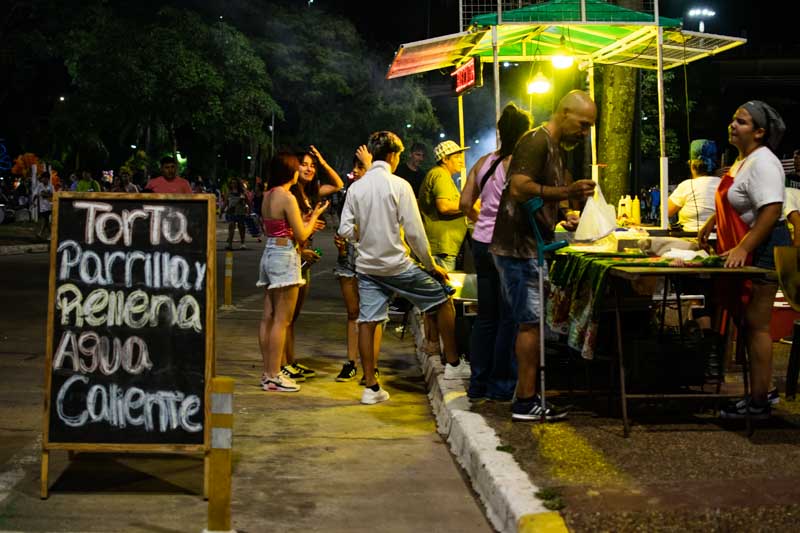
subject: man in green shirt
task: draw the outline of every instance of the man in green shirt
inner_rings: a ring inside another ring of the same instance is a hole
[[[81,176],[77,184],[75,191],[78,192],[101,192],[102,190],[100,185],[97,181],[93,179],[89,171],[85,170],[81,172]]]
[[[438,264],[450,271],[456,270],[456,260],[467,231],[466,219],[460,209],[460,193],[452,177],[464,168],[464,152],[468,147],[461,147],[449,139],[437,145],[434,151],[437,163],[426,175],[420,187],[418,202],[425,229],[430,245],[432,255]]]
[[[469,148],[462,147],[449,139],[438,144],[434,150],[436,165],[428,171],[420,187],[418,198],[419,209],[434,261],[448,271],[456,271],[456,260],[467,231],[466,219],[460,209],[460,192],[452,178],[464,168],[464,151]],[[431,316],[425,314],[425,329],[426,341],[422,350],[430,356],[441,355],[438,330],[436,322]]]

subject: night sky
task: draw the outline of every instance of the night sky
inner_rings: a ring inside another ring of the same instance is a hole
[[[662,0],[659,4],[662,16],[682,18],[686,29],[698,31],[698,20],[687,17],[691,7],[705,7],[715,11],[717,15],[704,21],[706,33],[745,37],[749,43],[734,50],[690,64],[687,70],[689,93],[697,104],[690,121],[691,136],[695,138],[708,137],[726,145],[726,126],[736,107],[748,99],[763,99],[781,111],[787,123],[787,132],[781,150],[790,154],[793,148],[800,145],[800,95],[800,70],[800,50],[800,36],[794,19],[787,11],[788,2],[754,2],[750,0]],[[372,2],[360,1],[314,0],[314,5],[342,14],[352,20],[363,37],[378,50],[387,55],[387,66],[400,44],[458,32],[459,0],[417,0],[378,7]],[[464,97],[466,132],[468,138],[491,141],[494,129],[492,88],[487,86]],[[449,138],[457,139],[457,107],[455,98],[443,95],[449,82],[448,72],[432,72],[423,76],[438,115]],[[487,150],[477,149],[471,156],[476,157]],[[483,73],[492,72],[487,64]],[[392,10],[388,16],[382,13],[387,9]]]

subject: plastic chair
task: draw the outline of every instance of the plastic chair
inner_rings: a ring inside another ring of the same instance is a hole
[[[800,312],[800,272],[798,272],[798,264],[800,264],[800,247],[788,246],[779,246],[774,248],[774,256],[779,285],[786,299],[794,310]],[[793,325],[792,344],[789,359],[786,378],[786,388],[785,392],[787,399],[794,399],[796,394],[798,379],[800,372],[800,320],[795,320]]]

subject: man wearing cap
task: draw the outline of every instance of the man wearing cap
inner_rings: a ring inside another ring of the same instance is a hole
[[[374,345],[374,333],[377,325],[388,318],[388,302],[392,295],[396,294],[410,301],[423,312],[434,315],[441,335],[447,360],[443,379],[468,379],[471,374],[469,364],[458,357],[455,336],[455,311],[443,284],[447,279],[447,272],[433,261],[410,183],[393,174],[400,160],[403,144],[397,135],[388,131],[378,131],[370,136],[367,147],[373,158],[373,164],[363,177],[349,187],[342,212],[338,234],[356,245],[358,251],[355,264],[358,280],[359,302],[359,349],[365,381],[361,403],[374,404],[388,400],[390,395],[380,387],[374,371],[376,362],[374,355],[380,351]],[[422,269],[410,257],[403,238],[422,264]]]
[[[467,224],[466,219],[460,209],[460,192],[452,178],[464,168],[464,152],[467,148],[460,146],[451,140],[447,140],[438,144],[434,149],[436,164],[427,173],[420,187],[418,198],[418,204],[433,257],[437,263],[449,271],[456,270],[457,257],[467,232]],[[429,355],[439,355],[439,336],[436,324],[430,317],[426,317],[425,324],[426,342],[422,350]]]
[[[503,295],[509,307],[512,320],[518,328],[515,343],[515,353],[518,364],[518,379],[515,399],[512,405],[512,419],[537,421],[544,417],[549,420],[562,418],[567,414],[549,405],[544,411],[536,381],[539,364],[539,322],[542,308],[538,285],[537,242],[523,203],[539,196],[545,203],[536,213],[536,222],[545,241],[552,241],[556,223],[564,217],[566,230],[575,230],[579,216],[573,212],[561,212],[561,203],[568,200],[581,201],[594,193],[595,183],[591,180],[579,180],[571,183],[564,162],[564,150],[572,150],[588,135],[596,117],[596,106],[584,91],[572,91],[561,99],[549,122],[523,135],[515,147],[498,208],[494,232],[489,250],[492,254],[499,273]],[[543,276],[547,275],[547,266],[545,262]]]
[[[460,193],[453,180],[453,176],[461,171],[464,166],[464,151],[469,148],[462,147],[449,139],[437,145],[434,150],[436,164],[426,175],[420,187],[418,199],[419,208],[430,245],[431,252],[438,264],[450,271],[456,270],[456,260],[467,231],[466,219],[460,209]]]

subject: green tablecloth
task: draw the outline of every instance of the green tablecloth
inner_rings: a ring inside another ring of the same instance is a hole
[[[609,268],[616,266],[675,267],[678,263],[673,260],[660,257],[651,257],[644,254],[583,252],[568,251],[556,254],[549,271],[550,291],[547,300],[547,323],[553,330],[567,335],[568,345],[582,354],[583,358],[593,359],[598,325],[597,312],[606,293],[606,279]],[[717,256],[713,256],[700,261],[692,261],[689,266],[720,266],[723,259]]]

